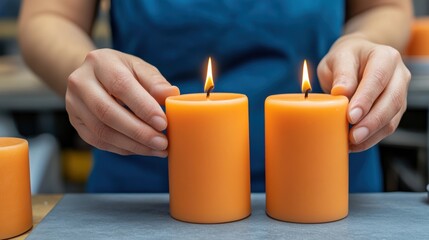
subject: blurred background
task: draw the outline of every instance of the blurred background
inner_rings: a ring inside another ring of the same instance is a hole
[[[0,0],[0,136],[15,136],[27,138],[30,144],[30,161],[32,193],[84,192],[88,175],[91,168],[91,148],[81,140],[69,122],[67,114],[64,108],[64,100],[57,96],[38,79],[24,64],[20,56],[17,40],[17,19],[21,0]],[[414,0],[414,5],[416,21],[409,47],[404,53],[404,58],[413,75],[409,90],[408,107],[397,131],[380,143],[380,151],[384,173],[385,191],[424,191],[429,181],[428,171],[429,167],[429,136],[428,132],[429,116],[429,20],[424,20],[425,16],[429,15],[429,0]],[[108,21],[109,0],[102,0],[93,35],[94,39],[98,47],[110,47],[110,31]]]

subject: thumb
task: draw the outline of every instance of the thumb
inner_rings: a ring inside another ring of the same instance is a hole
[[[323,92],[328,93],[330,93],[332,88],[333,75],[330,68],[329,68],[327,63],[326,61],[326,57],[322,59],[317,68],[317,73],[321,88],[322,88]]]
[[[157,68],[147,63],[142,60],[133,63],[132,67],[137,79],[146,91],[161,105],[165,105],[165,99],[170,96],[174,96],[180,94],[179,88],[176,86],[172,86],[164,77]]]

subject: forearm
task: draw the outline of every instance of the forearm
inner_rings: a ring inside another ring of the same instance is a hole
[[[39,76],[51,87],[59,94],[63,96],[66,90],[67,82],[66,82],[68,75],[82,63],[87,53],[94,49],[94,45],[88,35],[81,29],[67,20],[54,14],[47,13],[35,15],[20,23],[19,32],[19,36],[22,53],[26,62],[33,70]]]
[[[350,7],[360,8],[357,13],[349,9],[349,13],[352,12],[350,17],[346,23],[344,31],[344,35],[351,34],[355,34],[360,35],[373,42],[376,43],[392,46],[400,51],[405,47],[408,41],[411,22],[413,16],[411,3],[407,0],[391,1],[379,1],[383,3],[376,4],[375,1],[370,1],[372,3],[365,3],[369,1],[359,0],[355,1],[350,1]],[[371,6],[354,6],[356,5],[365,5],[363,4],[373,5]]]

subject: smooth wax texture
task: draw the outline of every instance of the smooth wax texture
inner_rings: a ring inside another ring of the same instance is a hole
[[[168,122],[170,212],[173,218],[187,222],[202,223],[217,223],[234,221],[247,217],[250,213],[250,169],[249,146],[248,113],[248,100],[245,95],[229,93],[212,93],[208,100],[205,94],[191,94],[169,97],[166,101],[166,111]]]
[[[418,57],[428,57],[429,55],[429,17],[418,17],[420,18],[416,18],[412,24],[411,33],[410,39],[406,49],[405,50],[405,55],[407,56]]]
[[[32,216],[31,195],[30,184],[29,161],[28,143],[25,139],[0,137],[0,239],[7,239],[21,234],[32,228]]]
[[[266,178],[266,209],[268,215],[279,220],[304,223],[314,223],[334,221],[346,217],[348,213],[348,125],[346,114],[348,99],[343,96],[333,96],[325,94],[310,94],[306,100],[303,94],[283,94],[267,97],[265,104]]]

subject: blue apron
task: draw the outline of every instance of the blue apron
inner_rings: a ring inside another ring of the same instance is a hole
[[[333,0],[328,3],[323,0],[276,0],[270,1],[238,0],[220,0],[216,1],[202,0],[141,0],[125,1],[113,0],[111,7],[111,22],[114,48],[120,51],[138,56],[158,68],[168,81],[179,87],[182,93],[203,92],[204,70],[203,66],[208,56],[212,56],[217,64],[215,79],[215,92],[236,92],[246,94],[249,100],[251,164],[251,186],[253,193],[265,190],[264,159],[264,101],[267,96],[279,93],[300,92],[301,70],[303,59],[308,59],[310,64],[313,92],[322,92],[315,71],[318,63],[328,51],[333,42],[340,36],[344,20],[344,0]],[[88,192],[168,192],[167,159],[139,156],[123,156],[95,149],[93,153],[94,164],[88,185]],[[370,192],[382,190],[382,180],[378,153],[376,147],[364,152],[350,155],[350,192]]]

